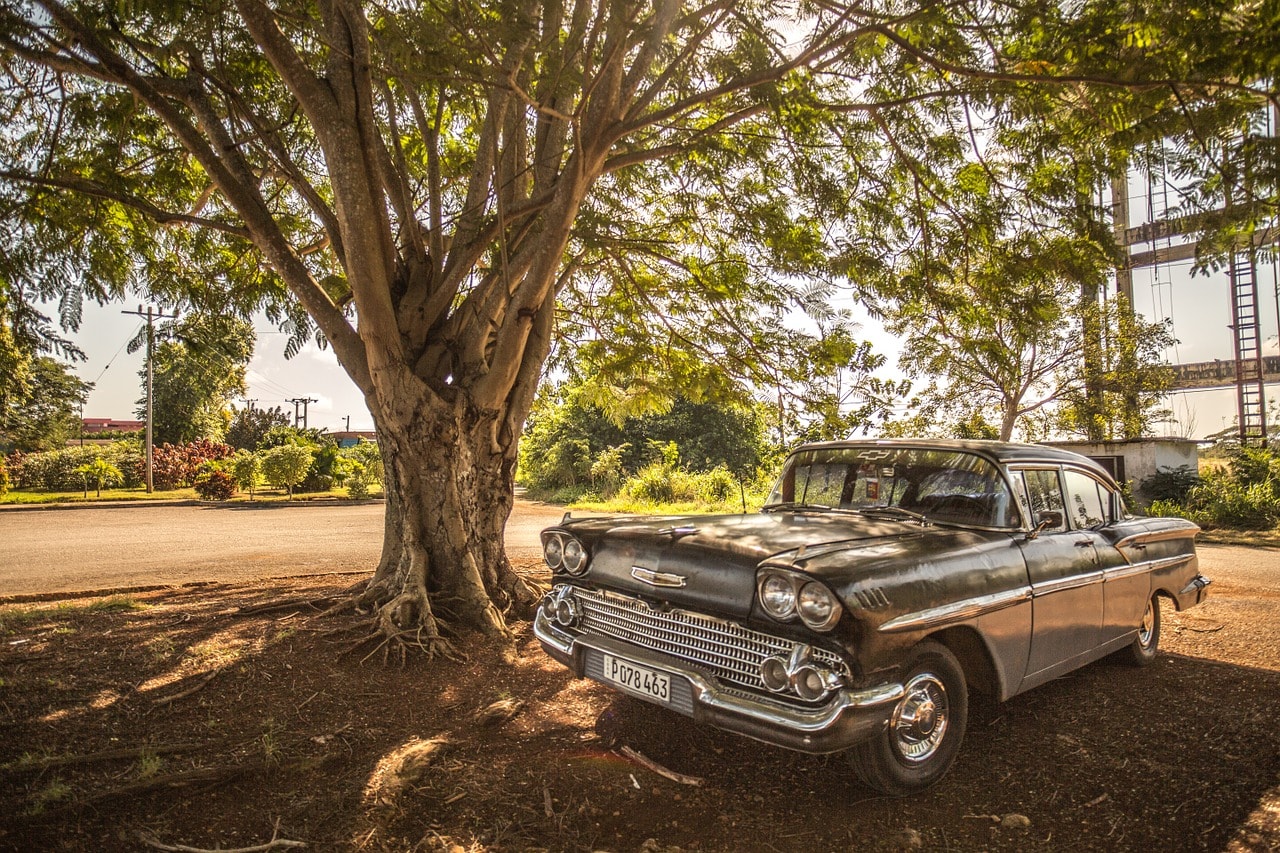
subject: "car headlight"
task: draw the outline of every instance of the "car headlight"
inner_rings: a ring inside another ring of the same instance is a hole
[[[840,604],[832,593],[822,584],[815,582],[809,582],[802,587],[797,598],[797,611],[806,625],[815,630],[825,630],[839,620],[841,612]]]
[[[543,540],[544,560],[554,570],[562,570],[573,575],[582,574],[586,569],[589,557],[585,546],[573,535],[563,531],[554,530],[543,532]]]
[[[768,614],[777,619],[783,620],[791,618],[795,614],[796,600],[795,590],[789,578],[780,574],[772,574],[765,577],[760,587],[760,597],[762,605]]]
[[[843,608],[839,600],[826,586],[799,573],[774,569],[768,569],[759,576],[758,593],[760,604],[768,615],[780,621],[789,621],[799,616],[806,626],[817,631],[828,631],[841,619]]]
[[[564,541],[558,536],[553,534],[547,537],[544,542],[544,558],[548,565],[553,569],[559,569],[563,563]]]
[[[585,568],[587,557],[585,549],[579,540],[573,538],[567,538],[563,547],[563,563],[565,570],[574,575],[578,574]]]

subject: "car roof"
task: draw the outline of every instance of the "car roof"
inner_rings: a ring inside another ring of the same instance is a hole
[[[904,438],[900,439],[872,439],[806,443],[796,448],[795,451],[826,448],[897,447],[942,450],[973,453],[984,456],[1000,464],[1071,464],[1085,468],[1100,476],[1108,483],[1115,484],[1108,472],[1096,462],[1078,453],[1048,446],[1009,442],[981,440],[935,439]]]

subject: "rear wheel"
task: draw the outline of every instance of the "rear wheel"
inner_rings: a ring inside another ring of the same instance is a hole
[[[1150,664],[1157,656],[1161,625],[1159,597],[1154,595],[1149,600],[1136,636],[1130,646],[1126,649],[1128,662],[1138,666],[1145,666]]]
[[[920,791],[936,782],[947,772],[958,753],[967,722],[968,696],[963,670],[954,656],[945,646],[929,641],[917,646],[905,676],[905,693],[895,707],[887,728],[872,739],[852,748],[847,756],[863,784],[893,796],[904,796]]]

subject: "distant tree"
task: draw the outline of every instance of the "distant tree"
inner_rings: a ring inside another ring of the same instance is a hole
[[[290,418],[280,407],[265,409],[245,408],[236,410],[226,431],[225,443],[237,449],[254,450],[260,446],[264,437],[271,428],[278,426],[288,426]]]
[[[155,443],[179,444],[202,440],[222,441],[230,422],[232,401],[246,393],[245,372],[253,353],[255,334],[251,324],[235,317],[193,314],[159,326],[157,336],[169,338],[155,345],[153,392],[153,427]],[[146,417],[145,396],[138,401],[138,417]],[[132,344],[136,347],[145,343],[144,330]],[[139,373],[145,381],[145,370]]]
[[[290,500],[296,486],[304,480],[312,463],[314,454],[310,448],[291,444],[284,444],[265,451],[262,456],[262,472],[265,480],[278,488],[287,488]]]
[[[1164,354],[1177,342],[1173,335],[1170,322],[1154,323],[1135,315],[1121,296],[1089,307],[1097,319],[1085,325],[1099,330],[1101,339],[1097,349],[1098,366],[1092,395],[1086,386],[1078,386],[1065,395],[1059,419],[1059,427],[1094,441],[1130,440],[1150,435],[1156,423],[1172,417],[1165,405],[1174,377],[1174,370],[1165,360]]]
[[[756,409],[734,404],[695,402],[677,395],[666,410],[622,419],[617,423],[593,400],[596,389],[588,384],[569,384],[557,394],[546,394],[536,406],[521,446],[521,476],[524,481],[551,488],[582,484],[604,475],[604,468],[596,468],[596,462],[608,454],[620,475],[633,474],[653,459],[655,446],[674,444],[679,450],[678,464],[692,471],[707,471],[721,466],[742,477],[753,473],[768,453],[761,414]]]
[[[29,361],[23,388],[10,396],[0,409],[0,449],[38,452],[60,448],[70,439],[78,437],[82,429],[81,412],[93,385],[78,378],[65,363],[48,356],[39,356]]]

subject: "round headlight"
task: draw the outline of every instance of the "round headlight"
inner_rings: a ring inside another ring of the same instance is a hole
[[[795,614],[796,596],[795,591],[789,579],[781,575],[769,575],[762,583],[760,592],[761,602],[765,610],[773,617],[779,619],[787,619]]]
[[[809,627],[820,630],[828,627],[839,619],[839,605],[833,594],[822,585],[811,581],[803,586],[798,596],[797,609],[802,619]]]
[[[586,553],[581,543],[576,539],[571,538],[564,541],[563,552],[563,562],[565,570],[576,575],[582,571],[586,563]]]
[[[564,544],[560,537],[555,535],[551,535],[544,541],[544,557],[548,565],[553,569],[557,569],[561,567],[563,561],[564,551]]]

